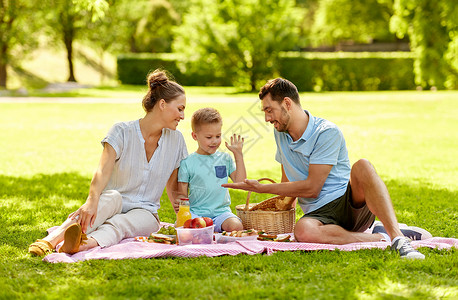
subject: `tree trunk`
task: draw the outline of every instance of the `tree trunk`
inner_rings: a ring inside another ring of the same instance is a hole
[[[6,43],[0,46],[0,87],[7,89],[7,52],[8,48],[6,44]]]
[[[0,87],[5,88],[6,90],[7,86],[6,84],[7,82],[7,67],[6,63],[4,63],[0,61]]]
[[[74,70],[72,56],[73,49],[72,47],[73,42],[73,38],[72,34],[67,34],[66,32],[64,39],[65,44],[67,52],[67,56],[69,71],[69,76],[67,81],[70,82],[76,82],[76,80],[74,74]]]

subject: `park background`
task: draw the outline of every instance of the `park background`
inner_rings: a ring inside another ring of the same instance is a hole
[[[190,116],[198,107],[213,106],[222,112],[224,137],[236,131],[247,136],[245,155],[249,177],[280,179],[279,166],[274,160],[275,146],[272,127],[264,121],[256,91],[269,79],[279,75],[291,80],[300,88],[303,107],[337,124],[344,133],[352,163],[363,157],[373,162],[391,193],[399,221],[426,228],[435,236],[457,239],[458,215],[457,149],[458,130],[457,81],[458,59],[458,6],[455,0],[384,0],[220,1],[214,0],[166,1],[44,0],[0,1],[0,229],[0,275],[0,299],[25,298],[237,298],[389,299],[394,298],[435,299],[458,297],[458,250],[420,249],[428,257],[422,262],[401,261],[396,254],[384,250],[299,252],[289,252],[264,255],[189,259],[179,258],[115,261],[90,261],[72,264],[48,264],[27,254],[28,245],[82,204],[86,198],[90,180],[101,153],[100,141],[114,122],[140,118],[143,114],[140,102],[147,90],[146,74],[159,66],[169,70],[187,92],[186,118],[179,126],[185,137],[190,152],[195,150],[195,143],[190,136]],[[174,214],[164,193],[160,214],[163,221],[174,222]],[[231,191],[232,207],[245,201],[246,193]],[[266,196],[256,195],[256,201]]]

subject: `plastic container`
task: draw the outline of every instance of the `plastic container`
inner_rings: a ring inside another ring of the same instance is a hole
[[[216,243],[224,244],[239,241],[253,241],[257,240],[258,234],[254,235],[242,237],[238,237],[222,235],[221,233],[217,233],[219,234],[215,234],[215,237]]]
[[[187,198],[183,198],[179,200],[179,210],[177,214],[176,228],[177,227],[182,227],[187,220],[192,218],[190,211],[189,199]]]
[[[214,225],[202,228],[186,228],[180,227],[176,228],[177,232],[177,241],[180,246],[184,245],[199,244],[212,244],[213,240]]]

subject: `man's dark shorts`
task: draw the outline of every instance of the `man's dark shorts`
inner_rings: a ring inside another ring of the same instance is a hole
[[[302,218],[311,218],[319,220],[324,224],[333,224],[338,225],[349,231],[356,232],[363,232],[372,225],[375,219],[375,215],[369,210],[366,204],[360,208],[354,208],[352,204],[352,193],[350,184],[349,183],[345,194],[324,206],[310,213],[304,215]]]

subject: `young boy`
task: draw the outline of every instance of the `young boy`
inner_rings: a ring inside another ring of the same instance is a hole
[[[221,143],[221,138],[222,118],[218,111],[212,108],[203,108],[198,110],[193,114],[191,122],[193,139],[197,141],[198,145],[197,151],[191,154],[185,159],[181,161],[178,176],[178,188],[179,198],[187,197],[189,188],[189,194],[190,210],[193,218],[198,217],[208,217],[212,218],[216,232],[226,231],[243,230],[243,226],[241,221],[237,216],[232,213],[230,206],[231,201],[228,190],[220,186],[228,181],[228,176],[235,182],[242,182],[246,177],[246,173],[242,151],[244,139],[234,134],[231,138],[230,145],[226,142],[226,147],[233,153],[235,160],[235,165],[229,154],[217,151]]]

